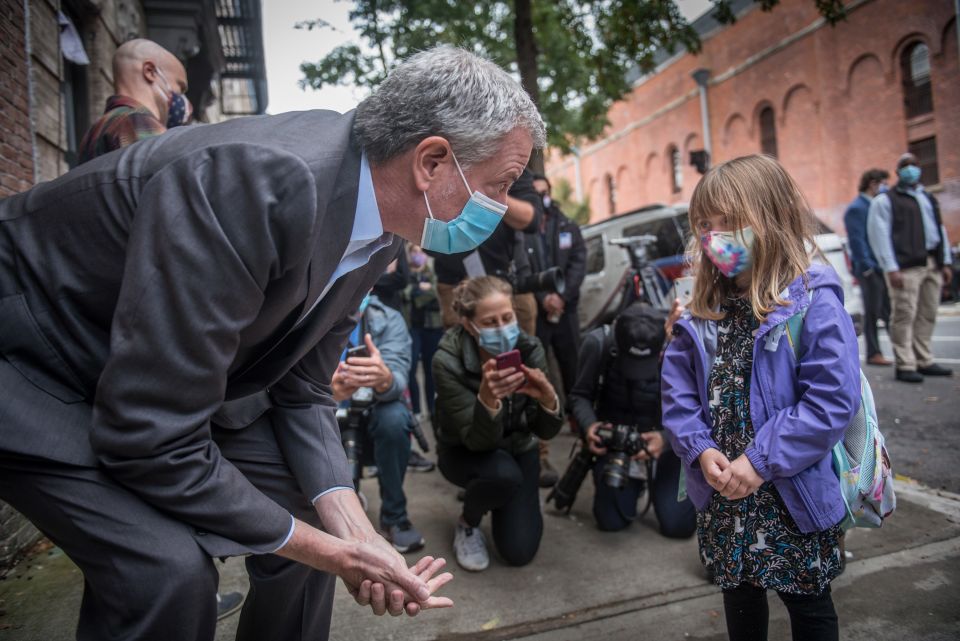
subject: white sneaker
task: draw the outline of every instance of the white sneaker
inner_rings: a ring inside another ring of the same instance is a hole
[[[463,569],[476,572],[484,570],[489,566],[489,557],[484,536],[479,528],[471,528],[458,522],[456,528],[454,542],[455,555],[458,563]]]

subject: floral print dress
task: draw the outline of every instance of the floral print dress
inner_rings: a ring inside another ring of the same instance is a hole
[[[743,583],[793,594],[820,594],[841,571],[840,526],[835,526],[823,531],[805,534],[800,531],[773,484],[767,481],[754,494],[739,500],[728,500],[715,491],[708,508],[697,515],[697,530],[701,559],[706,567],[713,570],[716,584],[725,589],[734,588]],[[708,384],[713,438],[730,461],[740,456],[755,436],[750,414],[750,386],[753,358],[754,332],[758,326],[748,299],[734,298],[723,304],[725,318],[718,323],[718,340],[716,356]]]

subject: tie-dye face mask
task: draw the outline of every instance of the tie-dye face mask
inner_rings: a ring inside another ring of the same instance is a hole
[[[702,248],[706,255],[724,276],[731,278],[742,272],[751,265],[754,234],[751,227],[747,226],[736,232],[709,232],[701,236],[701,242]]]

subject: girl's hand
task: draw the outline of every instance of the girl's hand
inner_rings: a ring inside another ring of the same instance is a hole
[[[731,464],[725,455],[715,448],[709,448],[702,453],[698,459],[702,471],[709,485],[719,492],[723,489],[730,480],[732,476],[730,469]]]
[[[507,397],[519,390],[524,383],[524,373],[511,367],[501,370],[497,369],[496,359],[490,359],[483,365],[481,385],[478,395],[483,403],[491,408],[496,406],[499,400]]]
[[[731,463],[728,471],[732,474],[730,479],[723,488],[718,490],[727,500],[734,500],[743,498],[752,494],[763,484],[764,480],[758,474],[750,461],[745,455],[741,455]]]

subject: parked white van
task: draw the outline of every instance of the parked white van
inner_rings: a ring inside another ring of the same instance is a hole
[[[585,330],[611,321],[621,302],[630,265],[627,250],[610,242],[615,239],[645,235],[655,236],[658,240],[647,248],[647,258],[655,268],[663,291],[668,293],[674,280],[683,275],[686,269],[684,254],[690,231],[686,205],[657,205],[648,206],[583,227],[582,232],[587,249],[586,268],[578,310],[581,330]],[[837,272],[844,287],[845,307],[851,316],[858,334],[862,326],[863,310],[859,287],[851,276],[846,255],[845,241],[825,225],[817,221],[815,240],[822,261],[831,265]]]

